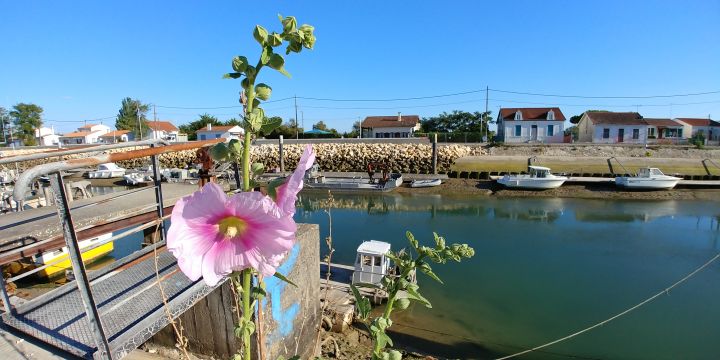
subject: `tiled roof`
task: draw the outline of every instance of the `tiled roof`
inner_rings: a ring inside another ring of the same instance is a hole
[[[646,125],[647,123],[638,112],[619,112],[597,111],[588,111],[584,112],[593,124],[606,124],[613,125],[611,124],[626,125]]]
[[[364,128],[371,128],[394,127],[415,127],[420,121],[419,115],[393,115],[391,116],[369,116],[364,119],[361,125]]]
[[[166,121],[148,121],[149,127],[154,130],[159,131],[164,131],[168,132],[177,131],[180,130],[174,125],[170,122]]]
[[[521,112],[523,120],[547,120],[547,114],[552,110],[554,114],[555,121],[565,121],[565,116],[558,107],[550,107],[546,108],[500,108],[500,118],[507,120],[513,120],[517,111]]]
[[[97,126],[99,124],[88,124],[86,125],[85,125],[79,128],[80,129],[89,129],[93,127],[93,126]]]
[[[92,133],[88,132],[89,131],[76,131],[78,132],[73,132],[60,136],[63,137],[84,137]]]
[[[720,126],[720,122],[705,118],[677,118],[677,120],[679,120],[689,125],[694,126],[714,126],[712,127]]]
[[[214,132],[223,131],[221,132],[227,131],[237,126],[235,125],[231,125],[233,126],[212,126],[210,130],[207,129],[207,126],[196,131],[197,132]]]
[[[101,137],[118,137],[129,133],[131,131],[127,130],[115,130],[100,136]]]
[[[684,125],[680,123],[668,118],[644,118],[648,125],[654,126],[667,127],[681,127]]]

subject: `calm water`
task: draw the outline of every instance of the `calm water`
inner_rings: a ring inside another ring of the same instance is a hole
[[[431,310],[416,306],[396,314],[396,330],[403,331],[402,342],[449,357],[480,358],[512,353],[562,337],[623,311],[677,281],[720,251],[720,204],[715,202],[683,201],[618,201],[555,199],[502,199],[388,195],[368,196],[336,196],[332,210],[335,253],[333,262],[352,264],[357,246],[364,240],[375,239],[392,243],[394,250],[406,245],[404,234],[407,229],[427,243],[432,242],[432,231],[445,236],[448,242],[466,242],[475,248],[476,256],[467,262],[435,266],[436,273],[446,282],[442,286],[419,274],[421,289],[434,306]],[[715,359],[720,352],[720,307],[716,304],[720,296],[720,263],[715,263],[670,293],[609,324],[524,358],[659,359]],[[322,239],[328,234],[327,198],[320,194],[302,194],[296,221],[320,224]]]

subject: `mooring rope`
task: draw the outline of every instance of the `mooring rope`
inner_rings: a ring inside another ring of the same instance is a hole
[[[629,313],[654,300],[664,294],[668,294],[670,290],[676,287],[692,277],[715,261],[720,257],[720,252],[705,263],[687,275],[670,286],[641,302],[607,319],[581,330],[566,336],[544,344],[513,354],[498,358],[495,360],[502,360],[509,359],[529,353],[567,340],[594,329]]]

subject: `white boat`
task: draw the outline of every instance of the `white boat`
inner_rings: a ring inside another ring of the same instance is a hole
[[[426,180],[413,180],[410,185],[411,188],[415,188],[432,187],[441,185],[442,181],[439,179],[428,179]]]
[[[379,285],[383,277],[391,273],[391,268],[390,259],[385,255],[390,251],[391,247],[390,243],[374,240],[364,241],[358,248],[352,279],[352,284],[360,284]]]
[[[148,183],[153,181],[153,178],[146,174],[137,172],[135,173],[124,174],[123,179],[125,180],[126,184],[135,186],[144,183]]]
[[[639,169],[639,173],[634,176],[630,176],[616,177],[615,180],[616,185],[627,188],[640,189],[673,189],[681,179],[681,178],[671,176],[663,174],[658,168],[650,168],[646,167]]]
[[[117,178],[122,177],[126,174],[126,169],[119,167],[113,163],[107,163],[99,165],[97,170],[88,173],[88,177],[92,179],[99,178],[97,179],[110,178]]]
[[[559,176],[551,174],[549,168],[538,166],[528,166],[529,174],[513,175],[506,175],[496,181],[499,183],[509,188],[540,189],[554,189],[560,187],[568,178],[564,176]]]
[[[307,171],[305,175],[305,187],[311,189],[324,189],[342,191],[379,191],[384,192],[392,190],[402,185],[403,179],[401,173],[390,173],[385,171],[381,172],[381,176],[377,178],[370,176],[369,178],[359,177],[352,178],[340,177],[327,177],[321,174],[318,169],[318,165],[314,164],[312,168]]]

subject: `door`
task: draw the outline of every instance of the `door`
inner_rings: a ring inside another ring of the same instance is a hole
[[[538,132],[538,128],[537,125],[532,125],[531,128],[531,140],[536,141],[537,139]]]
[[[619,129],[618,132],[618,137],[617,142],[620,143],[624,142],[624,129]]]

